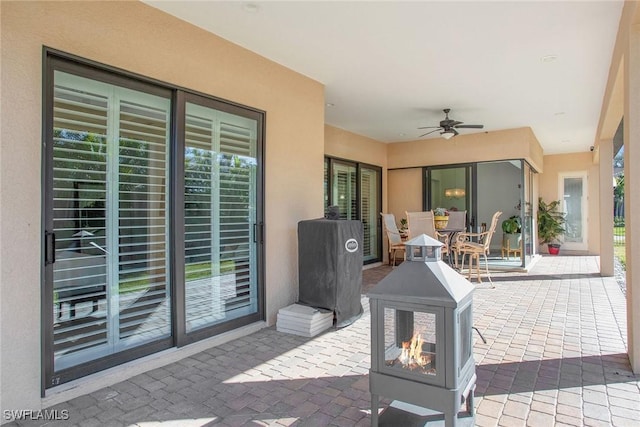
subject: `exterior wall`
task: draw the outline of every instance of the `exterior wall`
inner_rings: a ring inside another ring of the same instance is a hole
[[[536,171],[541,172],[543,165],[543,153],[540,145],[529,127],[499,131],[465,135],[461,134],[448,141],[440,138],[389,144],[388,153],[388,168],[392,168],[416,167],[496,160],[526,159]]]
[[[299,220],[322,216],[324,133],[324,96],[321,84],[140,2],[0,2],[2,52],[0,160],[0,328],[0,409],[40,408],[41,354],[40,340],[41,310],[41,291],[40,274],[42,259],[41,193],[42,65],[42,49],[46,46],[156,79],[266,111],[265,195],[266,199],[266,305],[267,323],[273,324],[278,309],[294,302],[297,289],[297,250],[296,225]]]
[[[325,133],[324,137],[325,141],[325,155],[366,163],[386,168],[387,160],[387,144],[338,128],[328,125],[324,125]]]
[[[565,172],[585,171],[587,173],[588,199],[588,232],[587,230],[588,245],[587,254],[599,254],[600,250],[600,230],[599,226],[600,220],[599,197],[599,165],[593,163],[593,155],[589,152],[577,153],[544,156],[544,173],[540,175],[539,182],[539,196],[547,202],[554,200],[559,200],[562,196],[559,192],[559,174]],[[546,248],[541,248],[540,253],[547,253]],[[563,253],[569,253],[563,249]]]
[[[325,124],[325,155],[382,167],[382,210],[386,212],[387,206],[387,144],[331,126]]]
[[[409,168],[407,169],[398,169],[388,171],[388,195],[388,212],[393,213],[399,226],[400,218],[406,218],[405,211],[423,211],[422,201],[423,181],[422,168]]]

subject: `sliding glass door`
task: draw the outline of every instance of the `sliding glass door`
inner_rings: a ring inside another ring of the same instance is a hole
[[[324,186],[325,190],[324,200],[325,212],[328,211],[328,207],[334,205],[338,206],[340,214],[340,219],[351,220],[362,220],[364,233],[363,238],[364,263],[369,263],[381,261],[381,223],[379,214],[381,210],[381,168],[340,159],[326,157],[325,162]]]
[[[364,236],[363,241],[364,261],[367,262],[379,261],[381,250],[380,246],[381,226],[380,216],[381,208],[380,191],[381,174],[379,169],[365,166],[360,167],[359,181],[361,189],[360,194],[360,214],[363,224]]]
[[[174,346],[180,346],[263,319],[263,240],[262,145],[263,114],[240,106],[77,63],[54,55],[47,62],[45,113],[44,205],[43,220],[45,235],[43,313],[43,368],[46,388]]]
[[[54,77],[53,100],[54,105],[52,163],[53,232],[56,236],[53,269],[53,339],[54,369],[58,371],[129,348],[171,336],[170,270],[168,249],[169,223],[167,211],[168,189],[168,166],[170,98],[102,83],[56,70]]]
[[[426,167],[424,177],[424,209],[434,209],[441,206],[448,210],[467,211],[468,230],[479,232],[490,226],[492,217],[497,210],[502,212],[490,244],[489,262],[491,266],[509,268],[526,266],[535,254],[535,211],[532,211],[533,185],[535,172],[525,160],[517,159],[454,165],[449,165]],[[580,193],[580,186],[575,179],[569,178],[561,182],[569,189],[565,201],[571,199],[576,206]],[[520,218],[521,230],[516,233],[504,233],[501,226],[503,221],[512,217]],[[572,204],[569,208],[572,212],[577,211]]]
[[[253,224],[257,224],[256,187],[257,157],[256,152],[257,122],[251,119],[219,111],[205,99],[191,98],[205,105],[190,102],[186,103],[184,182],[185,309],[187,333],[256,312],[258,307],[257,289],[256,242],[253,238]]]

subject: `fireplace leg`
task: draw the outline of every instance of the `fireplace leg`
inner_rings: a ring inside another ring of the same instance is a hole
[[[470,415],[470,416],[474,417],[474,397],[475,385],[470,391],[468,395],[466,400],[467,406],[467,411]]]
[[[378,421],[379,417],[378,413],[379,401],[379,395],[371,393],[371,426],[374,427],[378,427]]]
[[[456,424],[457,417],[456,414],[446,413],[445,414],[445,427],[454,427]]]

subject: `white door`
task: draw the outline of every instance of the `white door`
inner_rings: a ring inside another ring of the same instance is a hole
[[[563,173],[559,174],[559,194],[561,195],[562,209],[566,218],[564,240],[562,247],[568,250],[588,250],[588,229],[587,204],[588,198],[587,177],[587,173],[583,171]]]

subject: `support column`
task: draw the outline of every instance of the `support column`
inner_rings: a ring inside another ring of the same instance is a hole
[[[640,24],[635,24],[630,27],[627,47],[625,51],[624,69],[625,89],[624,126],[625,194],[626,268],[628,343],[630,364],[634,373],[640,373],[640,258],[636,255],[640,253],[640,218],[632,213],[637,209],[640,213],[640,191],[634,190],[640,187]]]
[[[599,225],[600,235],[600,272],[601,276],[614,276],[614,270],[613,224],[613,209],[614,205],[613,200],[613,140],[601,140],[599,143],[598,153],[599,157],[599,215],[600,221]]]

